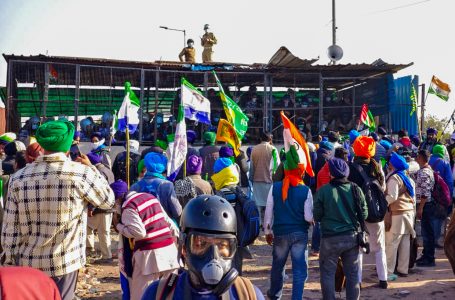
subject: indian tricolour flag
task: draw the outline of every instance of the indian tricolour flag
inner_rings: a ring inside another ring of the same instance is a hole
[[[360,115],[360,122],[361,122],[371,131],[369,132],[374,132],[376,127],[376,126],[373,115],[369,109],[367,104],[363,104],[362,107]]]
[[[186,125],[184,115],[184,108],[181,102],[179,108],[176,129],[174,137],[174,141],[169,146],[168,150],[170,151],[169,156],[169,162],[167,168],[167,176],[170,181],[174,181],[178,174],[180,169],[185,162],[187,151],[187,142]]]
[[[430,85],[428,92],[428,93],[433,94],[446,101],[449,99],[450,90],[450,86],[446,83],[443,82],[435,76],[433,76]]]
[[[125,82],[125,96],[121,106],[118,113],[118,120],[117,129],[121,131],[125,131],[128,126],[130,135],[135,132],[139,124],[139,117],[140,101],[137,97],[134,92],[131,88],[131,82]]]
[[[185,117],[191,120],[211,125],[210,118],[210,101],[202,95],[200,91],[195,88],[192,84],[182,77],[181,82],[181,98],[185,113]]]
[[[281,116],[283,124],[283,135],[285,152],[289,151],[291,146],[295,146],[298,156],[298,160],[299,168],[302,168],[308,175],[312,177],[314,176],[314,172],[311,165],[311,160],[309,154],[309,149],[307,143],[298,129],[286,116],[282,110],[281,112]]]

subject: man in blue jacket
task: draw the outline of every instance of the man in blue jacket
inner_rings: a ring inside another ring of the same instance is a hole
[[[180,225],[182,232],[182,237],[180,241],[187,268],[177,274],[173,274],[151,284],[144,292],[142,300],[169,299],[176,299],[211,300],[226,299],[239,300],[250,299],[265,300],[259,289],[247,279],[239,276],[237,270],[232,265],[232,261],[237,248],[237,223],[235,211],[229,202],[218,196],[201,195],[188,202],[183,211]]]

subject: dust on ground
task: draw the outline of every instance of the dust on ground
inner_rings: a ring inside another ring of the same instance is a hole
[[[364,257],[363,280],[361,294],[361,299],[429,299],[433,300],[440,299],[455,299],[455,277],[449,263],[442,250],[436,250],[436,267],[428,268],[414,267],[407,278],[399,277],[395,282],[390,282],[387,290],[377,288],[378,281],[375,269],[374,258],[371,254]],[[86,267],[80,271],[76,294],[82,299],[121,299],[121,290],[119,282],[119,273],[116,258],[111,263],[98,264],[90,259]],[[244,275],[251,280],[265,294],[269,286],[269,278],[272,259],[271,260],[272,247],[266,244],[264,237],[259,237],[250,248],[254,259],[244,260]],[[320,288],[319,263],[317,257],[309,256],[309,262],[308,279],[305,285],[304,299],[322,299]],[[291,263],[289,258],[286,268],[286,273],[289,277],[285,282],[283,293],[283,299],[291,299],[292,279]],[[118,237],[114,232],[112,249],[116,249]],[[345,293],[340,293],[338,297],[345,299]]]

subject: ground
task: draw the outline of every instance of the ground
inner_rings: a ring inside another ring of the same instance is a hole
[[[397,281],[389,282],[389,289],[385,290],[374,287],[378,284],[373,257],[369,255],[364,257],[364,268],[361,299],[429,299],[433,300],[440,299],[455,299],[455,277],[449,263],[442,250],[437,250],[436,268],[424,268],[414,267],[410,275],[406,278],[399,277]],[[93,262],[80,272],[77,290],[77,295],[82,299],[121,299],[121,293],[119,281],[119,275],[116,258],[111,264],[97,264]],[[264,238],[260,237],[251,248],[254,259],[244,261],[244,275],[250,279],[265,293],[269,286],[269,275],[271,264],[271,255],[272,247],[267,245]],[[321,299],[319,279],[319,266],[317,258],[310,256],[308,281],[305,285],[304,299]],[[283,299],[290,299],[292,276],[291,267],[289,259],[286,271],[289,276],[285,283]],[[115,249],[117,236],[113,234],[113,249]],[[345,300],[344,292],[337,296]]]

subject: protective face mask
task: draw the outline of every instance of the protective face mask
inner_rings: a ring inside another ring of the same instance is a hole
[[[103,139],[97,142],[93,143],[92,144],[92,149],[94,150],[96,149],[105,143],[105,139]]]
[[[222,263],[219,260],[213,259],[209,262],[202,268],[201,272],[205,283],[211,285],[215,285],[219,283],[224,275]]]

